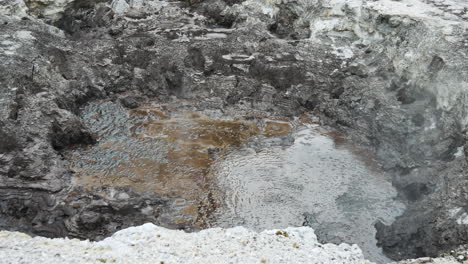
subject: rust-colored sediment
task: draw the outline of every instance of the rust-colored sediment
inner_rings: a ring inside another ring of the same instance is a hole
[[[164,197],[180,198],[183,202],[179,214],[176,218],[176,223],[206,227],[207,219],[220,202],[209,169],[214,160],[214,153],[221,153],[226,151],[229,147],[238,146],[247,141],[251,137],[262,133],[266,136],[282,135],[290,131],[291,127],[287,123],[267,122],[263,132],[257,127],[256,123],[239,120],[212,120],[195,113],[188,114],[182,117],[169,119],[169,115],[158,109],[141,108],[141,109],[132,110],[131,115],[144,116],[152,115],[149,121],[141,121],[135,124],[131,129],[133,137],[143,141],[148,140],[155,140],[168,145],[163,159],[142,158],[132,154],[130,159],[118,161],[116,166],[100,171],[82,170],[76,172],[75,183],[90,187],[97,186],[130,187],[136,192],[150,191]],[[103,149],[108,148],[124,153],[125,149],[119,141],[105,143],[95,147]]]
[[[271,137],[280,136],[286,135],[290,133],[292,129],[292,127],[290,123],[274,121],[266,121],[265,123],[264,130],[262,134],[267,137]]]
[[[339,147],[344,145],[348,142],[347,141],[343,133],[333,130],[332,131],[328,131],[324,134],[326,135],[333,139],[334,142],[336,147]]]
[[[344,134],[338,131],[334,130],[330,130],[323,134],[333,139],[336,149],[345,149],[349,151],[355,155],[356,159],[361,160],[366,166],[368,168],[372,171],[381,173],[381,169],[379,163],[376,161],[373,153],[366,149],[353,144],[350,140],[346,138]]]

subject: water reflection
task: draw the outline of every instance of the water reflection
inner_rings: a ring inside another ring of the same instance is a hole
[[[341,134],[312,125],[313,121],[304,115],[294,120],[264,116],[239,116],[234,118],[227,116],[208,116],[202,112],[182,110],[178,107],[166,105],[139,108],[129,111],[116,103],[108,101],[92,103],[83,110],[82,116],[87,125],[99,138],[98,144],[89,148],[72,151],[68,156],[74,173],[73,183],[98,192],[101,187],[128,188],[135,192],[150,193],[169,200],[172,205],[165,218],[177,225],[200,227],[221,226],[228,227],[240,225],[259,230],[310,224],[321,239],[328,242],[346,242],[359,244],[367,256],[378,263],[387,261],[376,246],[374,223],[378,219],[388,224],[404,210],[403,205],[393,200],[397,193],[388,180],[378,169],[374,162],[356,148],[352,148]]]
[[[127,111],[118,104],[111,102],[98,102],[88,105],[83,112],[83,118],[91,130],[99,137],[99,143],[88,149],[74,151],[70,156],[72,170],[74,171],[74,184],[81,185],[89,189],[97,190],[101,187],[130,188],[136,192],[152,192],[162,197],[172,199],[175,212],[166,218],[173,219],[174,224],[187,226],[208,227],[211,214],[220,202],[219,195],[220,190],[216,188],[210,168],[215,160],[235,147],[239,147],[254,136],[273,137],[288,134],[292,127],[286,122],[270,120],[246,120],[241,117],[234,119],[213,119],[199,112],[179,110],[171,106],[145,107]]]
[[[383,262],[388,261],[376,246],[374,223],[377,219],[390,224],[404,209],[404,205],[393,200],[397,194],[388,179],[375,168],[369,168],[365,161],[355,156],[351,150],[343,147],[343,141],[339,142],[341,147],[336,149],[335,142],[318,127],[309,127],[294,133],[295,141],[291,147],[286,148],[279,146],[260,149],[245,148],[229,155],[223,160],[217,163],[214,171],[217,176],[219,187],[225,192],[225,205],[219,212],[217,224],[223,226],[243,225],[258,230],[296,226],[301,226],[305,222],[313,227],[321,238],[329,242],[346,242],[359,244],[366,255],[374,261]]]

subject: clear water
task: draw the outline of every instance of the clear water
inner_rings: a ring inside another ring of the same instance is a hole
[[[404,205],[394,200],[397,194],[386,176],[374,167],[369,167],[369,162],[355,155],[350,148],[336,146],[334,140],[320,132],[318,128],[309,127],[296,132],[294,145],[287,147],[276,146],[260,149],[244,148],[234,152],[216,164],[214,172],[217,177],[219,186],[225,193],[225,205],[217,216],[217,224],[224,227],[242,225],[257,230],[303,225],[306,220],[317,232],[320,238],[325,241],[354,243],[358,244],[369,259],[381,263],[390,262],[376,245],[374,222],[380,220],[388,224],[404,211]]]
[[[397,193],[386,176],[372,160],[342,139],[329,137],[330,131],[299,120],[273,120],[266,117],[251,119],[245,118],[241,115],[235,118],[204,115],[204,113],[184,110],[172,105],[165,105],[128,110],[113,102],[97,102],[87,106],[82,112],[82,116],[90,130],[98,136],[99,143],[88,148],[73,150],[68,157],[75,172],[73,183],[98,192],[110,188],[121,190],[128,188],[135,192],[150,193],[167,199],[171,205],[168,212],[163,215],[166,222],[203,228],[216,226],[229,227],[241,225],[257,230],[301,226],[306,222],[314,228],[321,241],[337,243],[345,242],[358,244],[369,259],[382,263],[389,261],[376,245],[374,223],[378,220],[388,224],[404,211],[404,205],[394,200]]]

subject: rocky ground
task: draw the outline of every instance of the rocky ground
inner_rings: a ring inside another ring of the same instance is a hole
[[[467,243],[468,231],[466,149],[467,151],[468,24],[467,3],[460,0],[423,1],[419,0],[348,0],[248,1],[219,0],[176,2],[141,0],[60,0],[15,0],[0,2],[0,174],[0,228],[51,237],[103,238],[123,228],[150,222],[172,228],[195,229],[193,224],[179,225],[164,217],[171,208],[171,199],[122,187],[88,189],[73,183],[74,172],[70,168],[69,151],[95,145],[100,139],[82,118],[82,107],[98,100],[111,101],[128,109],[137,109],[149,103],[169,103],[187,99],[193,108],[230,112],[255,111],[265,115],[290,117],[308,113],[319,117],[321,123],[338,129],[350,139],[373,152],[385,170],[393,175],[393,182],[408,210],[391,225],[376,224],[378,241],[387,255],[395,260],[436,255]]]
[[[4,264],[66,263],[185,263],[347,263],[372,264],[365,259],[358,245],[338,244],[321,244],[318,240],[312,229],[308,227],[288,228],[281,230],[266,230],[260,233],[253,232],[242,227],[226,229],[217,228],[207,229],[197,233],[187,233],[183,231],[171,230],[150,224],[146,224],[138,227],[133,227],[119,231],[110,237],[98,242],[83,241],[75,239],[50,239],[42,237],[32,238],[24,233],[0,231],[0,256]],[[434,258],[427,257],[397,262],[393,264],[420,264],[424,263],[445,264],[465,263],[466,253],[460,251],[444,257]]]
[[[348,245],[320,244],[312,229],[308,227],[290,228],[283,230],[269,230],[259,233],[253,232],[241,227],[229,229],[209,229],[196,233],[186,233],[182,231],[170,230],[150,224],[146,224],[141,226],[129,228],[116,233],[111,237],[99,242],[81,241],[77,240],[49,239],[37,237],[33,239],[22,233],[0,232],[0,256],[3,263],[117,263],[267,263],[371,263],[365,260],[359,248],[355,245]]]

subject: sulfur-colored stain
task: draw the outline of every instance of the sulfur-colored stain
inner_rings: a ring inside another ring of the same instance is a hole
[[[289,237],[289,234],[287,232],[283,231],[278,231],[277,230],[276,235],[281,236],[283,236],[287,238]]]

